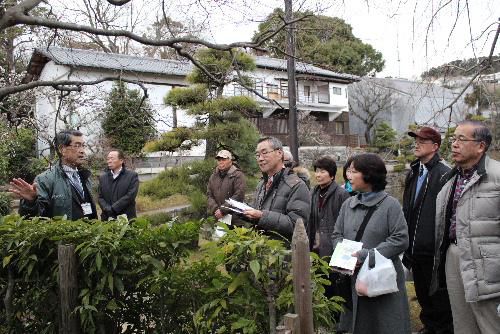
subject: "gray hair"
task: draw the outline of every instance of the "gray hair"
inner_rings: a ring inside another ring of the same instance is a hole
[[[483,122],[474,120],[464,120],[466,121],[459,122],[458,125],[469,125],[474,127],[473,134],[474,139],[485,143],[485,152],[487,151],[492,141],[492,137],[491,133],[489,129]]]
[[[269,136],[268,137],[264,137],[259,139],[258,142],[258,144],[262,142],[267,141],[269,142],[273,150],[283,150],[283,145],[281,141],[275,137]]]
[[[291,152],[283,150],[284,154],[283,156],[285,167],[293,168],[295,164],[293,156],[291,153]]]
[[[71,143],[72,137],[75,136],[79,137],[83,136],[83,133],[78,130],[63,130],[58,133],[54,139],[54,145],[59,156],[60,156],[59,146],[69,146]]]

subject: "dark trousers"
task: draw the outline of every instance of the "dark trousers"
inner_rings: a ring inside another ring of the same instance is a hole
[[[412,268],[414,283],[417,299],[421,307],[420,319],[427,330],[432,333],[441,334],[449,334],[453,333],[453,322],[450,304],[448,294],[446,288],[440,288],[431,296],[429,296],[429,290],[431,281],[433,266],[433,256],[418,256],[413,259],[412,264]]]

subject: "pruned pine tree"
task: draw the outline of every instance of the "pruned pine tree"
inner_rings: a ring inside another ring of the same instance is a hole
[[[169,132],[163,134],[159,140],[148,145],[148,150],[157,150],[174,151],[178,149],[188,149],[202,140],[206,140],[206,158],[211,160],[219,149],[229,149],[236,156],[241,167],[246,170],[253,170],[256,166],[253,154],[259,135],[257,128],[246,118],[259,112],[259,106],[252,98],[245,96],[223,96],[224,87],[236,80],[245,82],[251,86],[251,79],[243,74],[255,69],[255,64],[251,56],[245,53],[237,51],[227,52],[208,49],[204,49],[197,52],[196,59],[218,80],[215,81],[197,68],[187,77],[192,86],[172,89],[164,99],[166,105],[186,110],[188,114],[195,117],[197,123],[191,128],[176,128]]]

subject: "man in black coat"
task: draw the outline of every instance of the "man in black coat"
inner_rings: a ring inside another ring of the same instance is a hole
[[[110,218],[115,218],[119,215],[126,214],[128,219],[136,218],[135,199],[138,193],[139,181],[137,173],[126,169],[124,163],[124,155],[122,151],[118,150],[113,150],[108,153],[107,160],[108,169],[100,176],[99,183],[99,196],[98,201],[102,211],[101,219],[104,221]]]
[[[441,142],[441,136],[437,131],[429,127],[423,127],[415,132],[409,132],[408,135],[415,138],[415,145],[414,154],[418,159],[411,163],[411,168],[406,178],[403,199],[403,211],[408,224],[409,240],[409,246],[404,255],[403,262],[407,268],[412,269],[417,299],[421,307],[420,318],[424,326],[418,333],[435,333],[444,334],[453,333],[453,325],[450,304],[446,288],[441,289],[432,295],[429,294],[433,268],[436,203],[436,197],[446,181],[446,177],[442,177],[451,169],[441,159],[438,152]]]

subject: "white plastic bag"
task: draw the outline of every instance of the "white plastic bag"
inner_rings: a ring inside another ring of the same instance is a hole
[[[357,294],[360,296],[374,297],[399,291],[397,284],[397,274],[392,260],[386,258],[375,249],[369,252],[369,255],[364,262],[358,274],[355,286]]]

